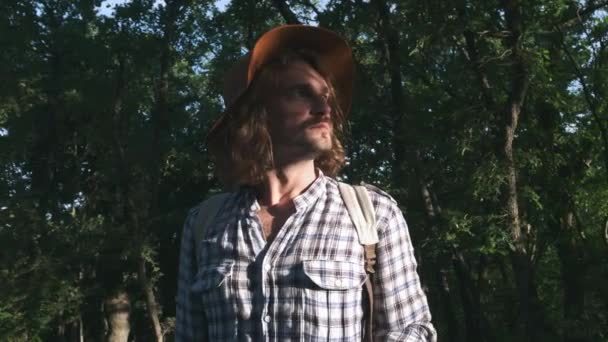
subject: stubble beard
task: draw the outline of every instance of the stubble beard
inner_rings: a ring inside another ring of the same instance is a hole
[[[284,161],[293,160],[302,160],[307,159],[312,160],[316,159],[323,154],[330,151],[333,147],[333,132],[329,129],[324,129],[320,132],[311,132],[307,129],[300,134],[290,137],[285,136],[278,141],[273,141],[273,145],[275,145],[275,157],[278,157]]]
[[[302,140],[302,146],[304,150],[310,150],[311,158],[313,159],[326,152],[330,151],[333,146],[332,134],[331,129],[320,129],[320,132],[306,132]]]

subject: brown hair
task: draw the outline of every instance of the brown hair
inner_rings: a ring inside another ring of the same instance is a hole
[[[256,75],[247,89],[224,113],[225,117],[221,124],[207,138],[209,149],[216,164],[216,173],[225,185],[232,188],[242,185],[256,185],[263,181],[264,172],[274,167],[272,152],[272,143],[267,124],[267,116],[265,108],[265,96],[262,92],[263,86],[269,77],[276,75],[278,71],[283,70],[291,63],[301,61],[308,63],[324,77],[330,89],[330,95],[331,119],[333,123],[332,149],[324,153],[315,160],[315,166],[328,176],[335,177],[345,163],[345,154],[341,139],[344,133],[344,115],[336,99],[335,90],[329,77],[319,67],[315,53],[307,50],[287,51],[266,64]]]

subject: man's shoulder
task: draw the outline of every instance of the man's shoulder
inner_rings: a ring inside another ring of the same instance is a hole
[[[196,217],[200,211],[204,212],[210,209],[208,208],[214,207],[220,205],[226,201],[237,196],[238,192],[217,192],[209,195],[202,201],[190,209],[188,213],[188,217]]]
[[[332,178],[330,182],[331,186],[335,188],[338,192],[338,183],[344,183],[353,186],[357,185],[362,186],[367,190],[370,195],[370,198],[374,204],[376,206],[380,204],[389,205],[397,205],[396,200],[387,192],[374,185],[364,182],[360,184],[353,184],[339,181]]]
[[[219,200],[225,200],[232,197],[236,195],[236,193],[234,192],[215,192],[217,193],[213,193],[208,196],[201,202],[193,208],[191,209],[193,210],[197,208],[205,207],[206,206]]]
[[[387,192],[374,185],[366,183],[362,183],[361,185],[365,187],[372,195],[378,197],[379,200],[385,201],[389,201],[395,204],[397,204],[396,200]]]
[[[399,206],[395,199],[386,191],[374,185],[363,182],[360,185],[366,189],[372,203],[377,221],[386,222],[392,218],[399,215],[403,215],[402,209]],[[336,196],[340,196],[338,188],[338,181],[334,180],[332,182],[335,187],[335,192]],[[352,186],[353,184],[345,183]]]

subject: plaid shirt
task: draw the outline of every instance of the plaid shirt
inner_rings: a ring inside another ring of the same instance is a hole
[[[335,180],[321,174],[307,190],[293,199],[296,210],[287,220],[272,243],[266,243],[257,214],[259,207],[252,189],[244,188],[230,195],[195,249],[193,231],[199,207],[191,210],[184,226],[180,256],[177,305],[176,341],[361,341],[363,336],[364,298],[362,285],[366,278],[363,249],[359,242],[356,230],[344,205]],[[377,260],[374,278],[374,341],[435,341],[436,337],[425,295],[421,288],[407,225],[393,198],[370,186],[369,191],[375,209],[380,242],[377,246]],[[198,262],[194,251],[200,253]]]

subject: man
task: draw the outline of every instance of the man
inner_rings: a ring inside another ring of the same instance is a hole
[[[199,206],[191,211],[185,223],[182,241],[177,302],[176,341],[361,341],[365,334],[364,326],[366,303],[362,286],[366,278],[363,249],[334,177],[344,163],[344,151],[340,140],[352,98],[353,64],[351,51],[346,42],[334,33],[320,28],[287,24],[267,32],[258,40],[253,50],[227,74],[224,92],[227,109],[208,135],[209,148],[215,158],[219,175],[232,191],[225,196],[219,209],[198,241],[194,232],[201,215],[211,215]],[[373,338],[377,341],[434,341],[436,337],[425,295],[421,288],[407,226],[397,205],[389,195],[370,186],[368,190],[375,212],[379,239],[373,284]]]

